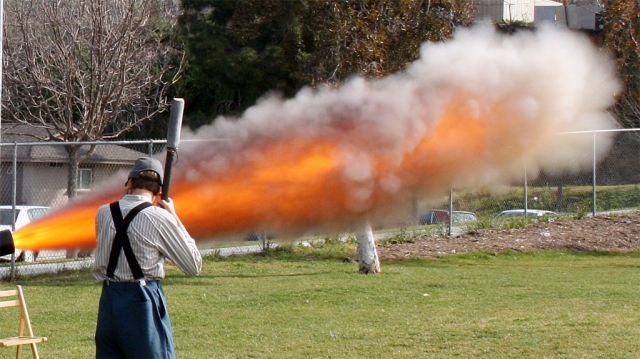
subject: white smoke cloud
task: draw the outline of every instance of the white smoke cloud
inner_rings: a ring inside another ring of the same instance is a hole
[[[423,44],[419,59],[402,72],[379,80],[352,79],[337,89],[303,89],[291,100],[268,95],[238,118],[221,118],[191,134],[183,133],[183,138],[224,139],[218,142],[196,142],[181,147],[181,163],[187,184],[204,179],[214,182],[237,171],[243,171],[247,187],[255,186],[253,173],[269,169],[267,162],[297,163],[292,158],[305,156],[310,148],[323,143],[332,143],[331,156],[336,168],[326,180],[327,193],[343,187],[350,195],[326,201],[323,208],[339,213],[335,217],[318,218],[318,222],[352,219],[383,214],[395,199],[405,200],[416,192],[435,197],[452,188],[475,188],[521,178],[525,165],[532,177],[542,169],[553,171],[575,171],[591,164],[591,135],[558,135],[563,132],[596,130],[617,127],[605,111],[612,104],[619,85],[610,59],[581,35],[550,27],[544,27],[534,32],[524,32],[510,36],[499,34],[487,27],[461,31],[449,42]],[[266,187],[305,186],[290,180],[278,182],[277,178]],[[609,149],[606,141],[598,144],[599,157]],[[283,222],[282,227],[296,224]]]

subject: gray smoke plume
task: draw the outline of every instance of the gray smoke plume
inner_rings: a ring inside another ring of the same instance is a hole
[[[238,118],[221,118],[191,134],[183,134],[185,139],[224,139],[217,142],[198,141],[183,145],[173,197],[201,192],[190,201],[204,201],[212,212],[233,219],[235,224],[197,224],[206,232],[241,230],[247,227],[302,231],[317,227],[345,227],[354,221],[383,219],[416,196],[429,200],[439,198],[451,188],[471,189],[511,182],[522,177],[525,166],[531,179],[541,170],[555,172],[579,170],[591,164],[591,134],[559,135],[564,132],[597,130],[617,127],[605,110],[612,104],[619,85],[610,58],[581,35],[545,26],[535,31],[506,36],[487,28],[460,30],[452,41],[423,44],[419,58],[403,72],[378,80],[352,79],[339,88],[302,89],[294,98],[286,99],[274,95],[266,96]],[[599,157],[609,149],[601,135],[598,147]]]

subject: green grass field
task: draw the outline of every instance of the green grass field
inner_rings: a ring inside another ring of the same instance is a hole
[[[178,358],[635,358],[640,356],[640,293],[639,276],[640,254],[566,253],[554,252],[508,253],[497,256],[475,253],[441,258],[382,263],[382,273],[378,275],[359,275],[357,264],[340,262],[341,254],[355,249],[343,248],[325,250],[330,255],[291,250],[262,255],[231,258],[207,257],[200,277],[190,278],[171,268],[164,282],[174,329]],[[1,283],[2,290],[17,284],[23,285],[36,335],[47,335],[50,342],[39,345],[41,358],[91,358],[94,354],[93,336],[100,288],[87,271]],[[0,336],[13,336],[17,323],[17,313],[0,309]],[[0,349],[0,358],[14,357],[14,349]],[[30,358],[30,349],[26,348],[24,357]]]

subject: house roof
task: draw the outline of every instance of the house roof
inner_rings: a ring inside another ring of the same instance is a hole
[[[68,155],[62,142],[49,142],[52,144],[44,145],[17,145],[17,161],[22,162],[69,162]],[[92,156],[82,163],[121,164],[131,164],[138,158],[148,154],[117,144],[105,144],[103,145],[97,145]],[[2,139],[2,144],[15,143],[28,143],[43,142],[36,138],[46,136],[46,130],[42,128],[38,128],[26,125],[7,124],[3,123],[1,127]],[[3,161],[12,161],[14,152],[14,146],[9,146],[3,145],[0,149],[0,159]],[[89,145],[83,145],[78,152],[82,155],[87,153],[91,146]]]
[[[562,6],[564,5],[560,2],[552,0],[535,0],[535,5],[536,7],[543,6]]]

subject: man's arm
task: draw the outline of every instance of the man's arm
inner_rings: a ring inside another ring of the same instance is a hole
[[[162,246],[161,250],[166,257],[182,270],[185,274],[195,276],[201,271],[202,263],[201,255],[197,247],[195,242],[181,222],[175,211],[172,200],[170,198],[168,201],[160,200],[159,203],[166,211],[166,215],[163,215],[164,219],[159,221],[157,228],[161,234],[162,242]]]

